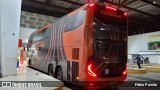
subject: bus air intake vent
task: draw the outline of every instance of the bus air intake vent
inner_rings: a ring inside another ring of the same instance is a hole
[[[79,77],[79,62],[76,62],[72,61],[72,81],[78,81],[80,80],[76,77]]]
[[[98,66],[100,62],[103,62],[104,65],[101,65],[98,69],[96,73],[98,73],[98,77],[102,77],[100,78],[107,77],[105,78],[113,77],[122,76],[122,72],[123,72],[125,68],[124,69],[123,65],[124,67],[123,62],[120,61],[123,60],[123,51],[124,53],[123,48],[123,44],[119,42],[117,43],[114,41],[109,40],[105,39],[95,39],[94,44],[94,56],[95,62],[93,63],[98,64],[95,66]],[[108,71],[108,73],[104,73],[106,72],[107,69]]]

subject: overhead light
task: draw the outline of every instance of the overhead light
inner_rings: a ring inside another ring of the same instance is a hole
[[[104,30],[104,28],[99,29],[102,30]]]
[[[156,4],[155,0],[153,3]]]

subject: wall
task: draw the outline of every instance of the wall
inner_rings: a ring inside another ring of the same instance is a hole
[[[154,32],[150,33],[142,34],[130,36],[128,38],[128,54],[131,55],[132,55],[132,59],[134,59],[135,58],[133,54],[139,54],[139,51],[145,51],[151,53],[149,52],[154,50],[148,50],[149,35],[150,36],[160,34],[160,31],[157,32]],[[151,54],[153,55],[148,54],[144,54],[141,56],[148,57],[149,57],[150,63],[159,63],[158,59],[160,58],[157,56],[160,56],[160,55],[156,54],[158,55],[155,54],[156,55]],[[156,49],[155,51],[157,51]]]
[[[29,37],[31,33],[38,29],[39,29],[44,26],[52,23],[56,20],[58,19],[58,18],[50,16],[40,14],[34,13],[23,11],[21,11],[21,15],[20,26],[21,27],[20,30],[20,34],[19,38],[21,38],[24,44],[25,41],[25,43],[27,42]]]
[[[26,42],[24,43],[28,42],[28,39],[32,32],[36,31],[37,29],[28,28],[20,27],[20,29],[19,38],[23,40],[23,42]]]
[[[145,51],[148,50],[148,45],[147,45],[149,41],[149,36],[160,34],[160,31],[156,32],[149,33],[143,34],[142,34],[130,36],[128,38],[128,54],[138,54],[140,50],[141,51]]]
[[[27,28],[38,29],[46,25],[53,23],[53,21],[57,19],[56,17],[49,16],[40,14],[34,13],[23,11],[21,11],[21,17],[20,26],[23,27]]]
[[[1,62],[0,64],[2,75],[3,76],[16,75],[17,69],[17,65],[16,67],[17,62],[17,58],[18,44],[19,33],[20,23],[21,4],[21,1],[23,0],[15,0],[17,1],[11,0],[0,0],[0,31],[0,45],[1,43],[0,50],[0,55],[1,53],[0,62]]]

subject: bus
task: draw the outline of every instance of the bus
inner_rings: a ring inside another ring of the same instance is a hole
[[[99,84],[101,86],[111,86],[120,84],[126,80],[127,72],[127,32],[128,34],[127,25],[127,13],[120,10],[104,4],[96,3],[89,3],[62,17],[50,24],[32,33],[29,38],[27,48],[28,46],[28,50],[29,60],[28,64],[32,67],[42,71],[58,79],[65,81],[77,83],[82,83],[83,85],[94,86]],[[97,83],[93,83],[91,82],[99,82]]]

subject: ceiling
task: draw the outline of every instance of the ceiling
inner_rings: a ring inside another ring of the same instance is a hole
[[[112,5],[126,12],[128,12],[128,31],[129,35],[134,35],[139,34],[152,32],[156,31],[160,31],[160,0],[22,0],[22,11],[26,11],[31,12],[57,17],[61,17],[67,14],[85,4],[89,2],[95,1],[96,2],[101,2]]]

